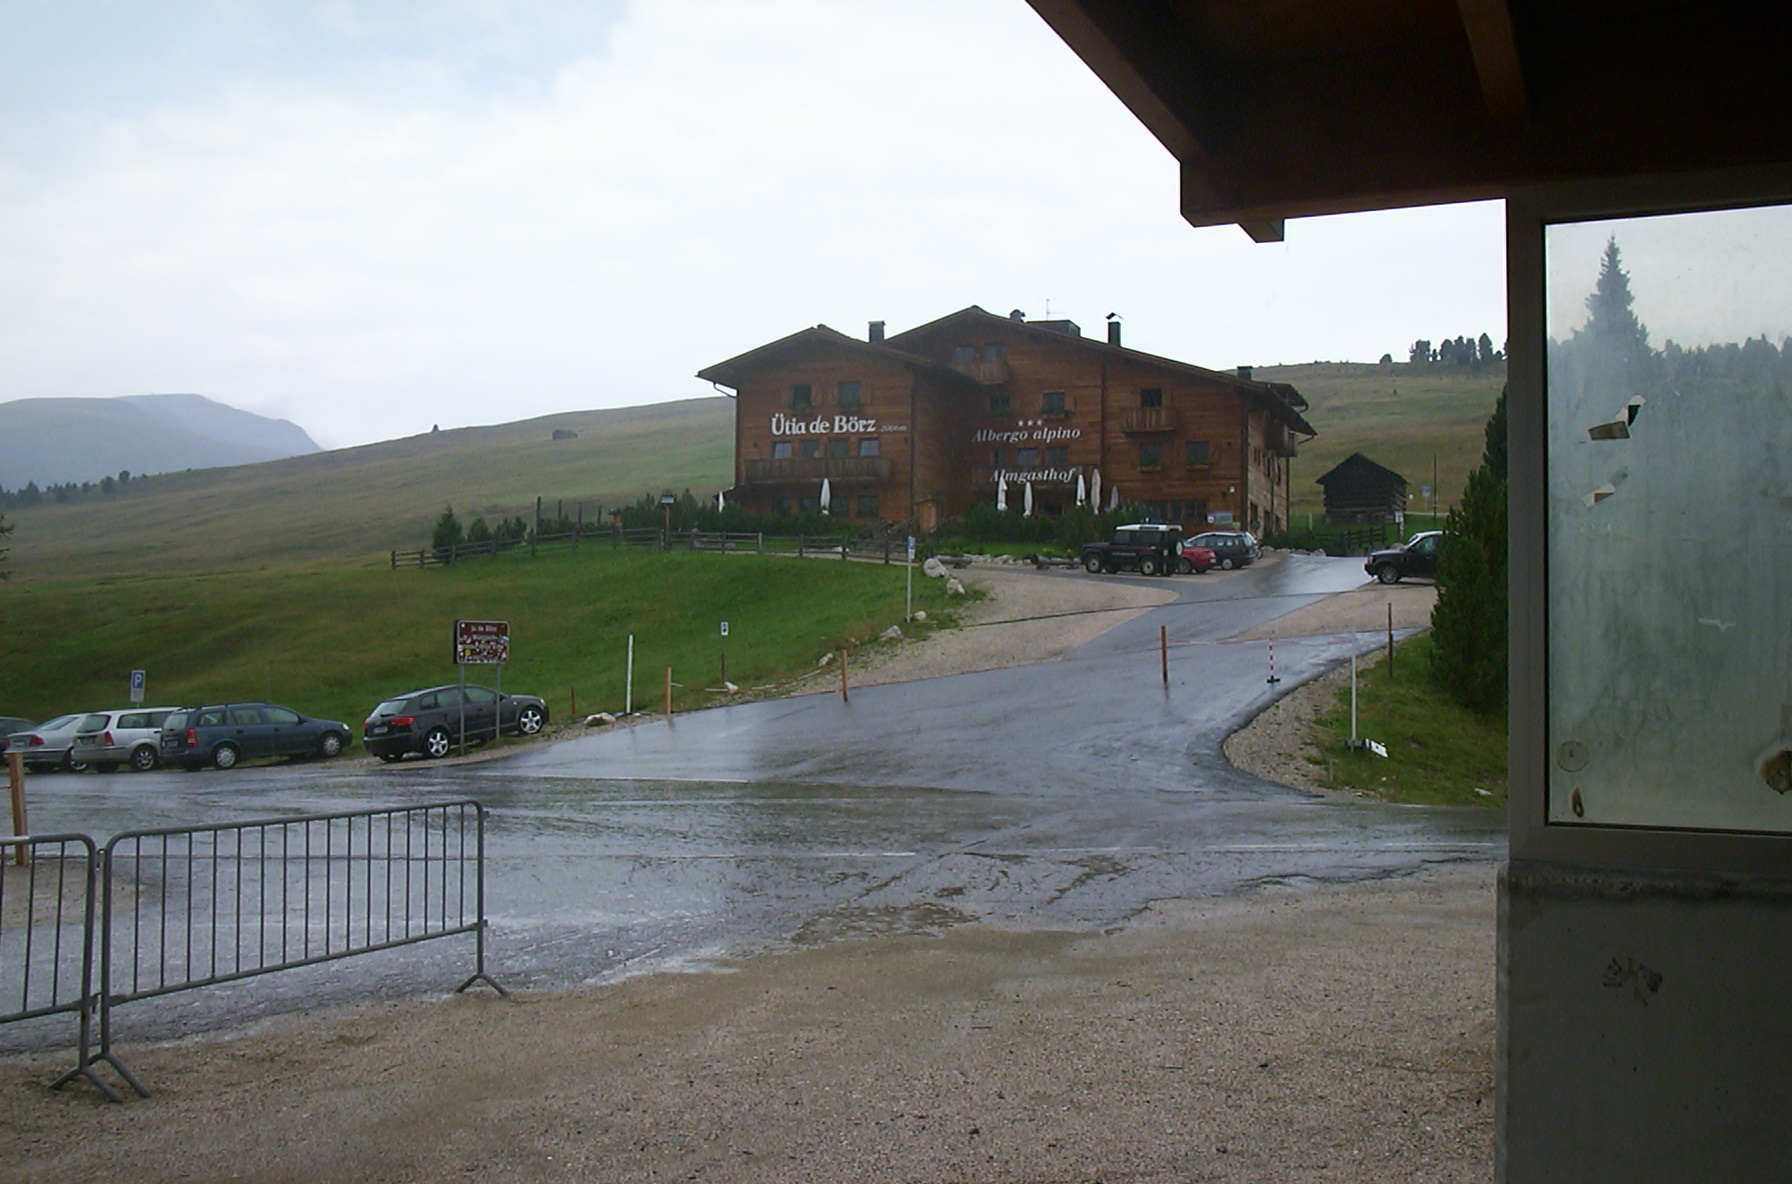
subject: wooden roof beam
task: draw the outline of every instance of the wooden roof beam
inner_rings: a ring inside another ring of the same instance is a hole
[[[1458,0],[1459,9],[1469,42],[1483,97],[1490,116],[1501,127],[1514,127],[1530,122],[1529,104],[1511,12],[1507,0]]]

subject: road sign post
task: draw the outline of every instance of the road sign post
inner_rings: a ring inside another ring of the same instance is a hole
[[[468,664],[489,664],[497,667],[494,690],[498,696],[494,707],[494,740],[502,733],[502,696],[501,689],[502,667],[508,661],[509,630],[508,621],[456,619],[453,628],[453,657],[459,673],[460,697],[460,748],[462,757],[466,754],[466,712],[464,667]]]
[[[132,670],[130,676],[129,697],[131,703],[135,705],[140,704],[144,701],[146,677],[144,670]]]

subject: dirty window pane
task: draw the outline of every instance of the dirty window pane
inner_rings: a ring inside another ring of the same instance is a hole
[[[1549,822],[1792,832],[1792,451],[1792,210],[1777,206],[1553,225],[1546,232],[1549,729]]]

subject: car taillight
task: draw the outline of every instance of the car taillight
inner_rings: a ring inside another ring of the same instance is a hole
[[[193,728],[188,728],[185,733],[185,746],[189,748],[197,748],[197,743],[196,730]]]
[[[410,727],[415,721],[415,717],[410,715],[392,716],[389,722],[392,726],[399,727]]]
[[[28,740],[28,746],[43,746],[45,742],[42,737],[35,734],[31,734]]]
[[[101,742],[102,746],[110,747],[114,745],[112,734],[108,731],[102,733]]]

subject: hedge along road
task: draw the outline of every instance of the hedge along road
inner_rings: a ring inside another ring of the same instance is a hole
[[[1092,929],[1121,924],[1158,900],[1234,893],[1266,884],[1358,880],[1408,873],[1431,864],[1503,857],[1504,820],[1496,811],[1419,809],[1313,797],[1245,775],[1223,760],[1221,741],[1279,693],[1381,639],[1374,633],[1302,637],[1274,643],[1279,684],[1267,684],[1268,643],[1222,640],[1364,582],[1359,560],[1291,556],[1223,576],[1143,581],[1179,595],[1051,662],[944,677],[724,707],[587,735],[476,764],[351,762],[215,772],[44,778],[33,826],[95,833],[472,796],[489,806],[490,969],[509,987],[565,986],[795,939],[920,930],[972,920],[1021,927]],[[360,997],[436,991],[461,979],[467,951],[450,942],[344,963],[142,1005],[126,1019],[132,1038],[229,1023],[251,1015]],[[1040,580],[1143,579],[1044,571]],[[1168,636],[1168,685],[1163,680],[1158,638]]]

